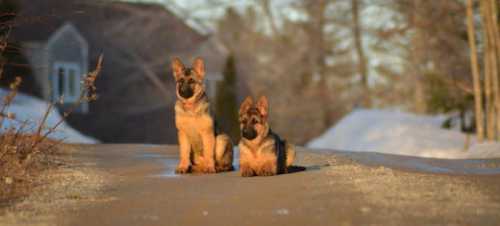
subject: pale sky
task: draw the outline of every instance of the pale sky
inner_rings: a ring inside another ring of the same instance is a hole
[[[205,33],[210,33],[213,29],[214,21],[223,16],[226,8],[228,7],[232,7],[240,11],[244,10],[249,6],[253,6],[257,4],[257,0],[124,0],[122,1],[143,2],[154,2],[163,4],[172,11],[182,18],[185,19],[188,24]],[[277,18],[279,24],[279,18],[283,16],[294,17],[294,13],[289,6],[291,2],[296,0],[275,0],[270,2],[275,18]],[[256,7],[257,14],[260,10],[260,7]]]

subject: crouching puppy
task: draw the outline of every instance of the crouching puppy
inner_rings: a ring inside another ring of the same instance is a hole
[[[180,151],[180,160],[175,173],[181,174],[190,172],[199,173],[212,173],[232,170],[233,153],[231,139],[225,134],[217,134],[214,125],[214,119],[209,113],[209,105],[203,81],[205,74],[204,64],[203,60],[199,58],[195,59],[192,68],[185,67],[179,59],[175,58],[172,62],[172,67],[173,73],[176,83],[176,92],[177,100],[175,106],[175,122],[178,132],[178,139]]]
[[[268,99],[263,95],[254,106],[253,101],[251,97],[247,97],[241,105],[239,112],[239,119],[241,134],[241,139],[239,143],[240,157],[240,170],[241,176],[247,177],[254,176],[270,176],[278,174],[287,173],[295,157],[295,152],[294,147],[283,140],[276,134],[271,131],[268,122]]]

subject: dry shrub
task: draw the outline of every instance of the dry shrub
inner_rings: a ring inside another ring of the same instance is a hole
[[[19,76],[10,85],[10,92],[3,98],[3,102],[0,105],[0,203],[24,191],[26,186],[22,186],[23,183],[29,183],[30,174],[39,170],[48,164],[46,156],[56,150],[64,140],[56,140],[47,138],[65,121],[65,119],[83,103],[87,102],[91,102],[97,99],[95,82],[101,70],[102,64],[102,54],[98,60],[95,70],[87,74],[83,81],[83,88],[77,101],[63,112],[61,119],[53,125],[47,125],[47,121],[48,117],[58,103],[63,103],[63,96],[57,101],[49,103],[43,117],[35,126],[28,121],[19,121],[14,114],[9,112],[9,108],[17,94],[19,86],[22,82]],[[5,128],[4,122],[11,119],[21,125],[17,127]],[[26,132],[28,127],[35,128],[35,132]]]

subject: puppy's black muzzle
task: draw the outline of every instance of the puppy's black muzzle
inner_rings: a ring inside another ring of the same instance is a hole
[[[250,127],[251,128],[246,127],[244,128],[243,128],[242,132],[242,136],[246,139],[251,140],[255,139],[257,137],[257,133],[255,129]]]
[[[188,98],[192,97],[194,93],[192,88],[188,85],[181,85],[179,89],[179,95],[184,98]]]

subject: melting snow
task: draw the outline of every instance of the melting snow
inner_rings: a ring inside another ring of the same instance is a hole
[[[7,110],[6,113],[14,113],[16,120],[4,119],[2,127],[3,130],[11,128],[20,128],[23,120],[28,120],[30,125],[22,131],[28,133],[32,133],[36,130],[36,126],[42,119],[48,106],[48,103],[44,101],[34,97],[19,93],[18,93]],[[94,138],[83,135],[71,127],[66,123],[64,122],[59,125],[55,132],[50,134],[48,138],[61,139],[68,143],[86,143],[90,144],[97,143],[99,141]],[[61,120],[61,116],[57,109],[53,109],[50,113],[45,124],[49,127],[54,125]],[[9,91],[0,88],[0,99],[7,95]]]
[[[442,116],[424,116],[408,113],[390,110],[370,110],[360,109],[352,112],[327,131],[324,134],[308,143],[306,147],[313,148],[330,149],[344,151],[373,152],[433,158],[460,159],[477,158],[500,158],[500,143],[495,143],[475,144],[474,136],[470,136],[471,147],[465,151],[465,146],[467,135],[455,130],[449,130],[441,128],[441,124],[446,118]]]

